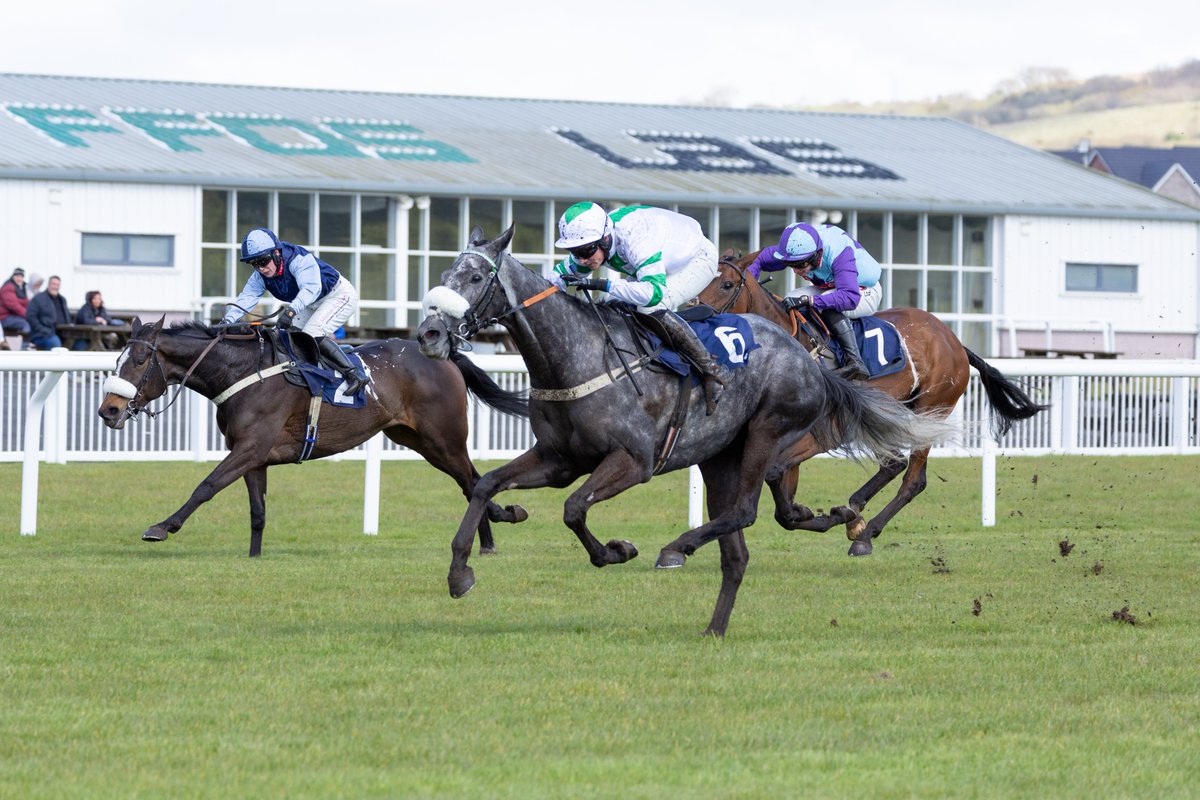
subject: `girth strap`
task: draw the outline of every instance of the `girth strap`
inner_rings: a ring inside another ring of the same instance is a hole
[[[318,420],[322,404],[322,397],[320,393],[311,397],[304,441],[297,463],[301,463],[310,457],[317,441],[318,427]]]
[[[653,470],[653,474],[657,474],[663,469],[674,449],[687,416],[692,388],[686,385],[691,382],[691,375],[680,376],[676,403],[669,426]]]

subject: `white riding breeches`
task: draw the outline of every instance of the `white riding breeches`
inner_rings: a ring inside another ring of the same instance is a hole
[[[882,286],[877,282],[874,286],[866,287],[860,287],[860,301],[854,309],[843,313],[846,318],[858,318],[875,314],[879,309],[882,299]],[[789,293],[788,297],[797,297],[804,294],[811,295],[825,294],[834,291],[833,289],[823,291],[810,284],[798,288]]]
[[[343,275],[326,296],[303,310],[298,314],[294,324],[304,332],[314,338],[318,338],[331,335],[348,321],[357,309],[359,297],[354,287]]]
[[[662,299],[659,304],[652,307],[641,307],[641,311],[667,309],[674,309],[695,299],[698,294],[705,289],[718,274],[716,246],[706,239],[698,252],[683,268],[666,276]]]

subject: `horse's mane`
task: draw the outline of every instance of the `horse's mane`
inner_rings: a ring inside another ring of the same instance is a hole
[[[215,338],[217,334],[213,327],[200,321],[186,319],[173,322],[167,332],[187,335],[188,333],[199,334],[207,338]]]

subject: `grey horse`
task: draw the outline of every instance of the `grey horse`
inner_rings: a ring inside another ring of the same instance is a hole
[[[690,379],[654,369],[618,310],[566,295],[506,252],[514,228],[489,241],[476,226],[469,243],[425,299],[426,315],[416,336],[428,357],[449,358],[457,338],[466,338],[497,322],[506,328],[526,363],[531,380],[530,421],[537,443],[516,459],[484,475],[476,484],[467,511],[454,538],[448,582],[452,597],[461,597],[475,585],[468,559],[477,527],[492,497],[509,488],[566,487],[582,475],[590,475],[564,504],[564,523],[574,532],[597,567],[629,561],[639,553],[630,541],[599,542],[586,526],[588,508],[656,475],[698,464],[704,477],[710,521],[681,535],[661,550],[656,567],[680,567],[697,548],[715,539],[720,545],[722,578],[716,606],[705,634],[723,636],[749,559],[743,529],[754,523],[763,480],[779,480],[792,465],[786,456],[803,436],[812,435],[823,447],[880,461],[948,439],[956,430],[942,420],[914,414],[891,397],[818,368],[782,329],[755,316],[745,317],[760,348],[748,354],[746,366],[733,370],[715,413],[706,417],[703,391]]]

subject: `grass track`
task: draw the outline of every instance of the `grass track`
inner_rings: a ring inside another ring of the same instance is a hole
[[[500,555],[472,559],[479,585],[465,599],[450,600],[445,585],[450,539],[465,506],[450,480],[421,463],[385,463],[381,536],[361,536],[362,464],[320,463],[272,470],[263,558],[249,560],[245,490],[231,486],[163,545],[142,543],[138,534],[173,511],[212,465],[43,464],[38,537],[18,537],[20,466],[0,465],[0,797],[978,797],[1193,797],[1200,782],[1200,501],[1200,458],[1002,458],[997,527],[979,528],[979,462],[941,459],[931,466],[928,492],[884,533],[870,559],[848,559],[843,534],[790,534],[776,528],[768,507],[747,535],[752,559],[725,641],[698,638],[712,610],[719,579],[717,547],[703,548],[682,571],[653,571],[657,549],[678,534],[686,517],[686,475],[663,476],[595,509],[590,521],[599,538],[629,537],[643,552],[633,563],[596,571],[559,519],[566,492],[542,490],[501,495],[531,510],[526,524],[496,526]],[[822,460],[806,468],[808,501],[822,508],[843,500],[866,476],[851,463]],[[1127,605],[1139,624],[1116,623],[1110,613]]]

